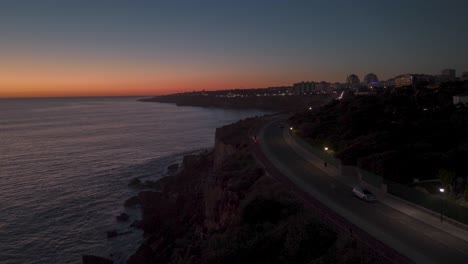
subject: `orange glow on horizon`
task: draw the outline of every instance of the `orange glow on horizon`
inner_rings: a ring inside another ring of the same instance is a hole
[[[0,98],[33,97],[63,97],[86,96],[147,96],[199,90],[213,90],[255,88],[289,85],[309,75],[308,71],[303,72],[293,71],[282,68],[275,69],[263,68],[257,65],[252,66],[233,63],[217,64],[212,65],[205,62],[184,61],[175,63],[155,62],[146,64],[140,61],[114,60],[102,60],[83,57],[74,57],[54,60],[31,56],[25,57],[12,57],[0,62]],[[304,79],[312,78],[311,76]]]
[[[202,74],[195,72],[182,72],[179,74],[172,74],[166,73],[159,76],[153,73],[139,73],[137,74],[130,72],[126,74],[118,73],[74,73],[57,71],[45,74],[40,72],[24,71],[13,74],[5,75],[9,77],[0,79],[0,98],[37,97],[67,97],[90,96],[140,96],[157,95],[198,90],[215,90],[245,88],[255,88],[284,85],[290,84],[290,80],[283,81],[279,80],[261,80],[263,76],[256,78],[253,76],[243,76],[239,74],[231,76],[224,74],[214,74],[210,77],[207,73]]]
[[[147,96],[168,94],[173,93],[206,90],[219,90],[228,89],[251,88],[256,88],[274,86],[279,85],[273,81],[272,83],[259,81],[243,82],[237,82],[233,80],[208,80],[195,82],[185,81],[161,82],[127,82],[103,83],[98,84],[94,83],[79,82],[44,84],[40,86],[34,85],[18,85],[4,84],[0,83],[0,98],[16,98],[39,97],[64,97],[97,96]]]

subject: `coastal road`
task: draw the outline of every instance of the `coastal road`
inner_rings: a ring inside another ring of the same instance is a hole
[[[279,121],[272,121],[264,126],[258,133],[260,149],[277,170],[300,190],[306,193],[372,236],[417,263],[468,263],[468,242],[402,213],[381,203],[368,203],[353,197],[351,188],[325,173],[322,168],[316,167],[305,153],[299,151],[286,139],[289,133],[287,129],[278,127]]]

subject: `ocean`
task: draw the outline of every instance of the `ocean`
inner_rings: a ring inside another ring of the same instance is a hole
[[[103,98],[0,99],[0,263],[81,263],[81,254],[92,254],[110,258],[117,263],[123,263],[137,248],[142,240],[142,232],[129,227],[130,223],[140,216],[138,209],[127,209],[123,207],[124,201],[140,191],[127,186],[128,182],[135,178],[156,180],[166,175],[168,165],[181,161],[183,156],[213,147],[215,128],[249,117],[267,114],[262,111],[241,111],[177,106],[168,104],[138,102],[136,97],[111,97]],[[110,230],[131,231],[130,234],[108,239],[105,233]],[[131,217],[130,222],[117,223],[114,216],[127,212]]]

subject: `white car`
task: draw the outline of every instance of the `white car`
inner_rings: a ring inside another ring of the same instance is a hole
[[[372,193],[368,190],[365,188],[361,186],[357,186],[353,188],[353,194],[357,197],[364,200],[369,202],[373,202],[376,201],[376,198],[373,193]]]

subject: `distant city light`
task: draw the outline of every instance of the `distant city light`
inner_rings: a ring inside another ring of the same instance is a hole
[[[290,130],[293,130],[293,127],[290,127]]]
[[[324,147],[324,150],[327,151],[328,151],[329,148],[328,147]]]
[[[309,107],[309,110],[312,110],[312,107]]]
[[[445,189],[443,188],[439,188],[439,191],[442,193],[444,193]]]

